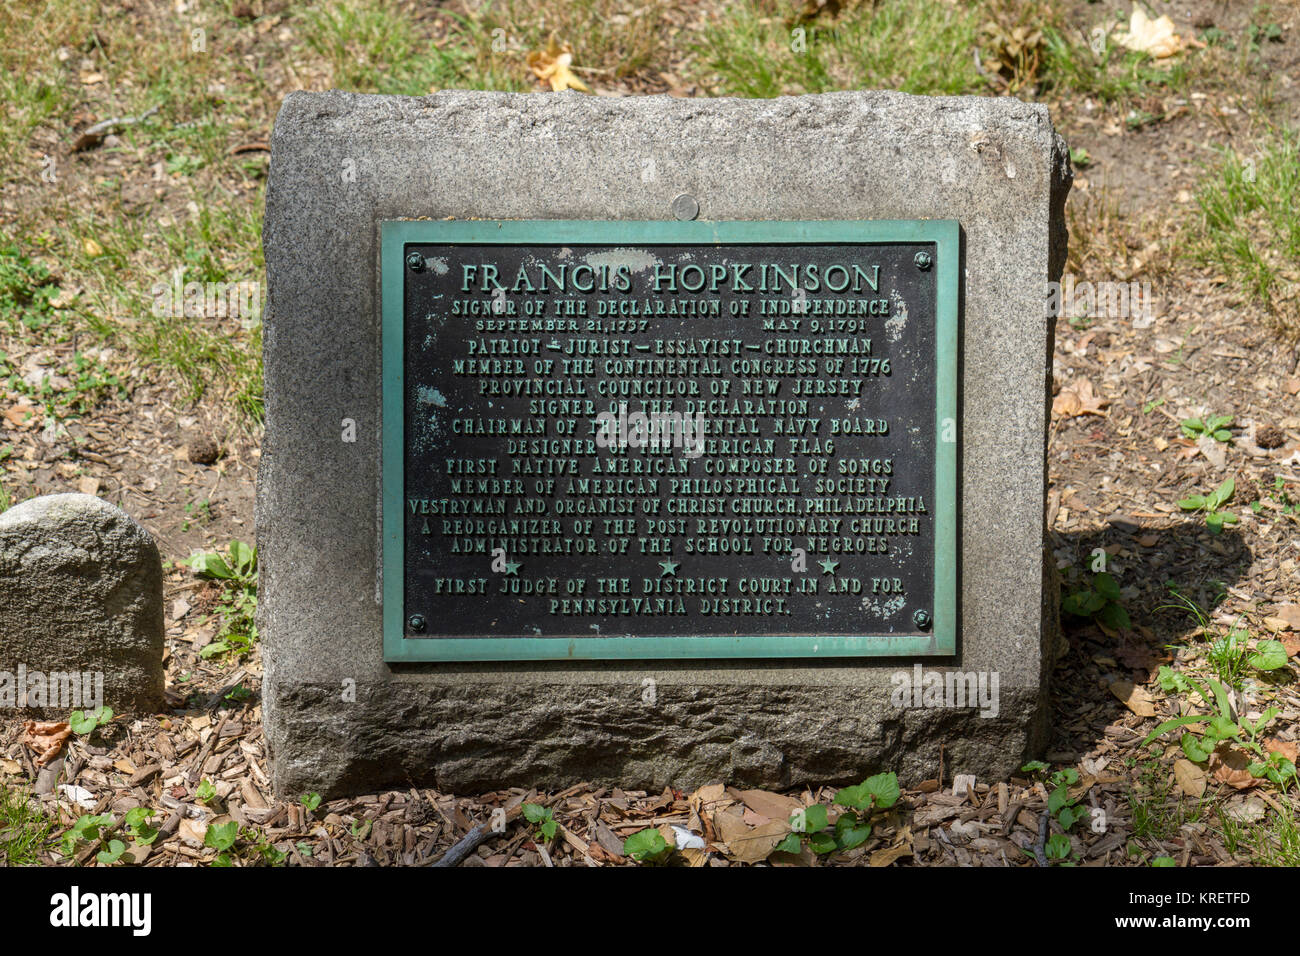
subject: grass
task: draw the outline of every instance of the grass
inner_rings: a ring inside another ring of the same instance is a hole
[[[1190,69],[1186,58],[1162,67],[1148,55],[1128,50],[1114,42],[1111,34],[1098,35],[1094,45],[1084,38],[1075,41],[1063,28],[1048,28],[1044,33],[1046,52],[1043,70],[1046,86],[1053,91],[1094,98],[1105,104],[1124,104],[1158,90],[1178,92],[1187,88]]]
[[[38,853],[49,843],[51,834],[55,827],[55,822],[30,805],[25,791],[0,783],[0,866],[42,865],[45,861]]]
[[[333,87],[362,92],[420,96],[441,88],[499,89],[518,90],[526,86],[511,74],[502,58],[493,54],[491,29],[479,19],[453,17],[454,29],[435,43],[428,43],[409,9],[401,9],[391,0],[348,0],[305,10],[298,14],[308,48],[326,61],[330,68]]]
[[[1218,820],[1225,847],[1233,855],[1243,850],[1250,858],[1250,865],[1300,867],[1300,827],[1294,814],[1283,815],[1269,810],[1263,823],[1246,824],[1232,818],[1220,810]]]
[[[1253,153],[1243,154],[1224,148],[1209,168],[1196,195],[1200,216],[1192,247],[1194,259],[1219,271],[1238,286],[1244,298],[1259,300],[1286,333],[1300,336],[1300,312],[1297,301],[1300,292],[1300,209],[1294,201],[1300,186],[1300,135],[1295,128],[1281,127],[1266,129]]]
[[[881,5],[859,4],[834,20],[795,24],[781,18],[789,7],[769,0],[743,0],[726,6],[719,19],[706,26],[693,50],[702,71],[701,83],[711,94],[766,98],[786,94],[806,94],[856,88],[890,88],[918,94],[955,94],[979,92],[987,84],[975,67],[974,51],[979,45],[980,7],[933,0],[899,0]]]
[[[1143,763],[1138,781],[1126,797],[1133,818],[1133,838],[1162,842],[1178,836],[1185,824],[1201,820],[1209,811],[1209,801],[1205,797],[1195,800],[1188,799],[1175,789],[1169,770],[1153,760]]]
[[[121,5],[53,0],[43,6],[39,31],[29,30],[30,11],[20,0],[0,0],[0,91],[8,110],[0,122],[0,183],[27,191],[17,213],[5,215],[5,233],[19,238],[0,251],[0,351],[6,331],[18,341],[111,345],[130,366],[88,373],[107,387],[80,389],[58,408],[102,400],[135,377],[173,385],[183,403],[209,400],[236,408],[239,422],[255,428],[263,416],[260,324],[252,319],[153,312],[154,288],[181,270],[182,282],[264,282],[260,235],[267,157],[259,152],[232,154],[232,147],[263,139],[281,95],[297,85],[412,95],[447,88],[535,90],[526,55],[554,39],[573,48],[574,71],[597,88],[629,77],[697,83],[707,93],[764,97],[867,87],[931,94],[1010,92],[1025,96],[1089,96],[1108,104],[1131,104],[1150,93],[1182,92],[1190,85],[1235,83],[1257,73],[1261,38],[1222,37],[1166,66],[1067,26],[1063,15],[1043,0],[864,0],[842,3],[838,15],[804,19],[790,0],[754,0],[684,9],[666,0],[578,0],[550,5],[528,0],[468,0],[436,9],[399,0],[355,0],[287,7],[275,22],[237,20],[228,2],[202,2],[181,16],[168,4]],[[1226,157],[1200,197],[1205,223],[1201,254],[1295,325],[1289,271],[1298,249],[1297,214],[1286,202],[1297,177],[1295,136],[1286,133],[1260,153],[1253,183],[1241,175],[1247,157]],[[1152,274],[1152,256],[1134,244],[1145,224],[1110,225],[1106,211],[1097,236],[1087,219],[1071,230],[1072,271],[1092,279]],[[110,116],[137,116],[157,112],[116,132],[120,141],[77,156],[64,151],[75,130]],[[45,263],[51,276],[24,275],[19,301],[5,298],[14,264]],[[166,194],[133,210],[122,202],[126,190],[155,190]],[[68,308],[48,309],[48,300],[75,283],[84,290]],[[1071,202],[1071,217],[1099,215]],[[1273,15],[1261,7],[1251,18],[1261,25]]]

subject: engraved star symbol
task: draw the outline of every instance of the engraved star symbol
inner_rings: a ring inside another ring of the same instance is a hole
[[[512,575],[518,576],[517,571],[521,566],[521,562],[515,562],[507,561],[505,565],[505,570],[504,574],[507,576]]]
[[[833,574],[840,563],[829,558],[828,558],[819,562],[825,574]]]
[[[675,576],[680,563],[669,560],[658,562],[662,569],[661,573],[661,577],[670,575]]]

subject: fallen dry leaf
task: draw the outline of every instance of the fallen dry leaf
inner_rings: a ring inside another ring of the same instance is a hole
[[[1251,761],[1249,755],[1244,751],[1236,749],[1225,743],[1219,745],[1211,755],[1209,762],[1209,769],[1215,779],[1239,790],[1249,789],[1260,781],[1249,773],[1248,766]]]
[[[569,89],[591,92],[590,88],[571,71],[573,52],[569,44],[559,45],[552,34],[545,50],[535,51],[528,54],[527,61],[531,70],[541,81],[549,83],[551,90],[557,92]]]
[[[714,827],[720,839],[726,846],[727,856],[740,862],[755,863],[765,860],[775,848],[791,831],[788,821],[774,821],[755,828],[750,828],[739,814],[728,812],[721,812],[714,815],[713,820]]]
[[[1172,56],[1188,46],[1188,40],[1177,35],[1173,21],[1165,14],[1153,20],[1135,4],[1132,13],[1128,32],[1117,35],[1116,40],[1120,45],[1132,50],[1148,54],[1157,59]]]
[[[736,790],[731,791],[732,795],[739,798],[745,805],[762,819],[759,823],[770,821],[787,821],[794,812],[804,805],[796,798],[756,789],[742,791]]]
[[[36,754],[34,761],[37,767],[43,767],[58,756],[64,743],[72,732],[67,721],[27,721],[23,724],[24,733],[20,741]]]
[[[1148,717],[1155,716],[1154,700],[1148,691],[1128,681],[1114,681],[1109,684],[1109,690],[1135,714],[1142,717]]]
[[[12,426],[19,428],[28,428],[37,421],[36,415],[39,407],[28,404],[19,404],[10,407],[4,411],[3,416]]]
[[[913,855],[912,847],[907,842],[894,847],[877,850],[870,855],[869,862],[870,867],[884,867],[889,866],[902,857],[909,857]]]
[[[1285,623],[1286,627],[1293,630],[1300,631],[1300,605],[1292,604],[1278,607],[1271,616],[1276,618]]]
[[[1274,753],[1278,753],[1293,763],[1297,763],[1297,742],[1293,741],[1284,741],[1279,738],[1271,737],[1263,740],[1262,744],[1267,752]]]
[[[1174,767],[1175,778],[1180,789],[1185,795],[1195,798],[1202,797],[1207,785],[1206,772],[1188,759],[1180,759],[1175,762]]]
[[[1109,400],[1095,394],[1092,383],[1087,378],[1080,378],[1063,388],[1053,401],[1052,413],[1056,418],[1066,419],[1087,414],[1104,416],[1102,409],[1110,404]]]

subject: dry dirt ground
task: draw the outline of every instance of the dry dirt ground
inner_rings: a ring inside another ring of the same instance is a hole
[[[1045,94],[1072,149],[1088,153],[1069,203],[1072,249],[1068,270],[1079,280],[1148,282],[1157,302],[1151,322],[1112,316],[1059,322],[1053,365],[1057,394],[1050,435],[1049,537],[1066,593],[1080,586],[1101,548],[1133,623],[1118,629],[1067,617],[1068,650],[1053,676],[1053,764],[1079,773],[1068,795],[1106,823],[1072,830],[1073,857],[1085,865],[1146,865],[1163,855],[1184,866],[1260,863],[1259,846],[1224,834],[1223,815],[1248,827],[1271,811],[1295,821],[1295,797],[1211,765],[1208,783],[1174,776],[1178,750],[1137,747],[1158,720],[1179,712],[1180,701],[1156,680],[1161,664],[1202,674],[1211,636],[1233,626],[1282,639],[1293,659],[1259,691],[1281,711],[1268,732],[1294,760],[1300,705],[1296,682],[1300,619],[1278,613],[1300,602],[1300,517],[1286,503],[1300,498],[1300,350],[1222,275],[1189,264],[1182,251],[1197,181],[1216,148],[1247,143],[1260,116],[1249,82],[1119,104]],[[737,819],[757,830],[812,802],[830,803],[836,786],[782,795],[730,789],[723,780],[694,793],[625,791],[578,782],[556,794],[514,789],[467,796],[412,789],[328,802],[277,798],[269,791],[258,701],[260,654],[201,656],[217,635],[219,589],[196,578],[183,563],[194,552],[254,538],[252,511],[261,430],[231,410],[229,394],[215,388],[195,404],[164,378],[139,373],[120,349],[105,359],[129,381],[129,389],[51,427],[24,396],[0,388],[0,466],[11,497],[86,490],[121,506],[153,532],[171,563],[167,591],[168,714],[118,719],[89,737],[74,737],[53,764],[37,769],[14,720],[0,726],[0,776],[34,790],[60,835],[77,816],[153,806],[163,834],[148,846],[129,841],[135,861],[153,865],[210,863],[217,856],[204,832],[232,820],[245,828],[233,852],[242,865],[279,857],[296,866],[431,863],[501,808],[508,821],[460,865],[627,865],[622,840],[645,827],[686,827],[710,845],[675,857],[679,864],[726,866],[761,859],[733,837]],[[227,143],[255,160],[247,181],[216,176],[195,186],[158,169],[149,151],[100,147],[68,152],[81,130],[104,116],[94,84],[87,86],[83,110],[32,130],[28,149],[63,156],[63,202],[100,204],[108,217],[179,215],[198,188],[222,202],[258,202],[274,106],[288,89],[329,87],[333,79],[322,61],[276,56],[296,27],[284,4],[233,4],[253,25],[239,51],[262,75]],[[951,768],[936,766],[931,780],[902,780],[902,796],[860,848],[826,858],[777,854],[774,864],[1035,866],[1051,785],[1032,773],[955,792]],[[1274,6],[1285,40],[1261,45],[1273,118],[1294,123],[1300,85],[1300,13],[1288,3]],[[595,85],[604,93],[703,94],[672,49],[652,68]],[[1218,536],[1176,502],[1190,493],[1205,493],[1230,476],[1237,484],[1231,507],[1241,520]],[[1253,14],[1245,3],[1191,2],[1169,6],[1177,22],[1241,33]],[[13,182],[0,200],[0,222],[23,229],[47,201],[37,182]],[[1196,442],[1182,434],[1181,419],[1231,414],[1231,442]],[[22,353],[7,345],[13,367],[40,370],[79,347],[75,339]],[[545,841],[516,812],[525,801],[549,806],[560,827]],[[1171,583],[1207,610],[1205,625],[1168,606]],[[121,7],[143,23],[166,14],[167,5],[138,2]],[[1082,32],[1096,19],[1096,5],[1079,3],[1066,12]],[[665,19],[669,31],[690,31],[694,13],[679,6]],[[100,843],[79,845],[72,860],[94,866]],[[78,279],[53,265],[59,289],[74,292]],[[1261,703],[1243,698],[1240,711],[1256,714]],[[49,848],[41,859],[69,862]]]

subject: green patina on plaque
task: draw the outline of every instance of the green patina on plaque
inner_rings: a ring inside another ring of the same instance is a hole
[[[553,221],[400,221],[382,223],[383,501],[384,658],[391,662],[498,660],[877,657],[945,656],[956,651],[959,227],[954,221],[667,222]]]

